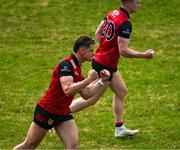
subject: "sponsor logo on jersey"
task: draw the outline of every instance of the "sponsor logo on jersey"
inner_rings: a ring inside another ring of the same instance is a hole
[[[124,34],[128,34],[129,35],[130,34],[130,30],[129,29],[125,29],[127,30],[121,32]]]
[[[66,66],[65,65],[63,69],[61,69],[61,72],[70,72],[70,69],[66,68],[68,67]]]

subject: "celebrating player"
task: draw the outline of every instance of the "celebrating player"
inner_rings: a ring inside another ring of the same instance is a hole
[[[90,100],[94,100],[98,99],[109,84],[107,80],[111,74],[106,70],[101,71],[101,80],[97,79],[97,72],[94,70],[90,71],[87,78],[83,80],[83,77],[81,71],[81,64],[85,61],[91,61],[93,54],[93,49],[96,42],[87,36],[80,36],[75,42],[73,48],[74,53],[70,56],[66,58],[58,64],[56,66],[54,70],[52,75],[52,79],[48,90],[42,98],[38,102],[35,109],[34,115],[34,119],[28,131],[26,139],[20,144],[14,147],[14,149],[33,149],[37,147],[44,137],[49,129],[54,128],[57,134],[61,139],[67,150],[68,149],[78,149],[78,130],[70,109],[69,106],[74,98],[74,94],[79,93],[81,94],[83,98]],[[90,86],[87,85],[93,82]],[[96,93],[97,89],[100,92]]]
[[[129,135],[133,135],[139,132],[139,130],[131,130],[125,127],[122,120],[123,105],[124,99],[127,93],[127,88],[119,71],[117,71],[117,67],[120,56],[132,58],[145,58],[149,59],[153,57],[154,51],[155,50],[149,49],[144,52],[139,52],[135,50],[128,48],[129,40],[132,28],[131,20],[129,14],[134,13],[139,9],[140,5],[140,0],[121,0],[122,6],[118,9],[111,11],[106,15],[104,19],[100,24],[95,34],[100,43],[93,58],[92,64],[92,68],[96,70],[99,74],[104,68],[110,71],[111,75],[109,79],[110,83],[110,87],[115,95],[113,101],[113,108],[115,116],[115,137],[124,137]],[[81,98],[77,101],[72,101],[71,108],[72,112],[78,111],[82,109],[85,102]]]

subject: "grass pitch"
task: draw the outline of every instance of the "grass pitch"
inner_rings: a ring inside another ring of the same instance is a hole
[[[170,149],[180,149],[180,69],[180,32],[179,11],[180,1],[176,0],[159,0],[142,0],[142,7],[137,14],[132,15],[133,30],[131,40],[130,47],[135,49],[141,51],[151,48],[155,49],[155,57],[151,60],[132,59],[122,58],[119,63],[119,69],[128,87],[128,95],[125,101],[123,119],[129,128],[136,128],[140,129],[141,133],[131,138],[119,139],[114,139],[114,120],[111,106],[113,94],[109,89],[96,105],[78,113],[74,114],[79,130],[79,145],[80,149]],[[34,108],[38,99],[44,94],[49,84],[53,68],[59,60],[71,53],[74,39],[81,34],[86,34],[94,38],[94,33],[98,25],[106,12],[119,6],[119,1],[103,0],[0,0],[0,106],[0,149],[10,149],[17,144],[23,141],[26,135],[27,129],[32,121]],[[39,149],[57,149],[64,148],[58,137],[48,134],[39,147]],[[83,71],[86,76],[90,67],[90,63],[83,64]]]

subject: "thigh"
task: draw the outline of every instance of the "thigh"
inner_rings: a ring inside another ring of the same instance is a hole
[[[34,145],[38,145],[44,137],[46,134],[48,130],[42,128],[38,125],[33,122],[32,123],[28,131],[27,136],[25,142],[26,140],[26,143],[31,145],[31,143]]]
[[[74,119],[73,119],[60,123],[57,125],[55,127],[56,132],[61,139],[63,143],[64,143],[66,147],[69,145],[73,145],[73,143],[77,143],[78,141],[78,130],[75,122]]]
[[[127,91],[127,88],[125,83],[119,71],[116,71],[113,75],[113,77],[110,84],[110,87],[116,95],[121,94],[121,92],[123,92]]]

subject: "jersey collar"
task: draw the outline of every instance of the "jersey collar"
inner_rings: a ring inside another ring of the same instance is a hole
[[[71,54],[71,56],[76,65],[80,67],[79,61],[78,60],[74,54]]]
[[[130,20],[130,16],[128,12],[122,7],[120,7],[120,10],[124,12],[128,17]]]

